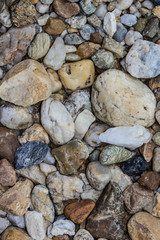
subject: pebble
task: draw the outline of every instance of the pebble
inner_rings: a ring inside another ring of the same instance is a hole
[[[43,219],[42,213],[40,213],[36,211],[28,211],[27,213],[26,211],[25,218],[26,228],[29,234],[33,239],[38,240],[43,240],[45,236],[45,231]]]
[[[73,45],[65,45],[66,53],[72,53],[77,51],[77,48]]]
[[[139,19],[138,17],[137,23],[134,27],[134,30],[139,32],[142,33],[148,21],[148,20],[149,19],[140,17]]]
[[[49,5],[43,4],[39,1],[36,5],[36,10],[41,14],[47,13],[49,10]]]
[[[10,224],[10,223],[7,218],[4,218],[0,217],[0,235]]]
[[[49,77],[52,83],[52,93],[60,91],[62,87],[62,84],[60,80],[59,81],[59,77],[57,73],[57,72],[50,68],[48,68],[47,71]]]
[[[160,147],[160,132],[156,132],[153,136],[153,138],[152,138],[155,144],[159,145]]]
[[[125,14],[121,16],[121,23],[129,27],[130,27],[136,24],[137,23],[137,19],[135,15],[129,14]]]
[[[119,70],[111,69],[104,72],[98,76],[92,88],[92,94],[91,98],[93,110],[97,118],[111,125],[116,126],[129,126],[134,125],[151,126],[154,122],[155,105],[156,103],[155,98],[151,90],[144,84],[142,82]],[[144,129],[138,131],[144,132],[148,131]],[[134,127],[138,130],[141,127]],[[146,135],[146,142],[149,141]]]
[[[0,36],[0,40],[1,44],[0,49],[0,66],[3,66],[7,64],[15,64],[21,61],[22,59],[25,55],[30,44],[34,37],[35,33],[35,29],[32,24],[29,26],[28,26],[20,28],[15,28],[13,27],[11,28],[5,33]]]
[[[51,239],[56,240],[69,240],[69,236],[65,234],[61,235],[55,236]],[[48,240],[51,240],[49,237]],[[47,239],[46,238],[46,240],[47,240]]]
[[[144,172],[138,180],[138,183],[150,190],[152,190],[156,191],[160,184],[160,174],[156,172],[152,171],[147,171],[145,172]]]
[[[24,227],[25,229],[25,223],[24,216],[15,216],[11,214],[8,214],[7,217],[9,221],[10,221],[13,226],[16,226],[23,229]]]
[[[85,13],[88,15],[90,15],[94,13],[96,9],[97,8],[93,5],[91,0],[81,0],[80,3],[80,5],[82,9],[84,12]]]
[[[82,43],[83,42],[85,41],[76,33],[69,33],[71,34],[67,34],[64,39],[66,45],[67,44],[72,45],[73,44],[74,45],[78,45]]]
[[[90,37],[90,41],[98,44],[101,44],[103,40],[103,38],[100,34],[99,32],[95,32],[91,34]]]
[[[125,37],[125,42],[128,46],[132,46],[135,42],[135,41],[139,39],[143,39],[143,36],[141,35],[142,34],[136,31],[131,30],[129,31],[128,31]]]
[[[80,30],[80,34],[84,40],[85,40],[89,41],[91,36],[91,34],[95,32],[95,30],[91,25],[88,24],[84,25],[84,27]]]
[[[85,25],[87,20],[86,16],[82,16],[84,15],[80,16],[74,16],[65,20],[65,22],[69,24],[72,28],[76,28],[80,29]]]
[[[133,1],[134,0],[126,0],[128,1],[124,0],[117,0],[116,3],[116,8],[118,8],[120,10],[126,10],[127,9],[132,5]]]
[[[54,0],[42,0],[40,1],[44,4],[50,5],[53,1]]]
[[[84,60],[73,63],[67,63],[63,65],[61,69],[59,69],[58,73],[63,85],[65,88],[65,89],[74,91],[78,89],[81,89],[86,88],[92,85],[94,81],[95,74],[95,70],[93,62],[89,59],[85,60]]]
[[[64,0],[54,0],[53,3],[53,7],[56,13],[62,17],[65,18],[69,18],[73,16],[78,14],[80,12],[80,8],[78,4],[76,3],[72,3],[67,1],[67,2]]]
[[[157,18],[153,18],[149,20],[143,32],[143,36],[147,37],[152,38],[158,33],[159,29],[159,19]]]
[[[106,14],[104,18],[103,25],[103,27],[104,29],[107,34],[111,37],[114,35],[117,29],[116,20],[114,13],[110,12],[109,12],[107,13]]]
[[[47,54],[44,59],[44,64],[48,67],[54,70],[56,70],[60,69],[63,64],[64,63],[66,54],[64,42],[62,38],[61,37],[57,37],[53,44],[49,50]]]
[[[30,180],[26,179],[27,180],[20,181],[16,183],[13,187],[9,188],[6,192],[1,195],[0,196],[0,209],[8,213],[18,216],[23,216],[26,212],[28,208],[29,208],[31,203],[30,196],[33,187],[33,183]]]
[[[156,147],[154,150],[153,155],[153,166],[152,164],[153,171],[159,172],[160,170],[160,147]]]
[[[114,61],[114,56],[111,52],[107,51],[106,51],[103,49],[99,49],[91,58],[93,61],[96,67],[100,68],[101,69],[108,69],[113,67]]]
[[[147,168],[147,163],[144,159],[143,157],[139,156],[135,156],[126,161],[121,164],[121,168],[124,173],[130,176],[138,176],[142,174]]]
[[[11,20],[10,18],[10,14],[7,6],[5,2],[6,1],[2,1],[2,6],[0,6],[0,23],[4,26],[8,28],[12,26]]]
[[[52,172],[56,172],[57,170],[55,166],[53,165],[51,165],[43,162],[41,163],[40,164],[40,169],[42,173],[46,176],[48,176],[48,174]]]
[[[23,240],[21,239],[26,240],[32,240],[30,236],[29,238],[29,236],[25,231],[21,229],[16,227],[11,226],[7,228],[2,234],[2,240]]]
[[[89,58],[96,52],[97,52],[97,50],[101,47],[99,46],[101,45],[90,42],[85,42],[81,44],[80,44],[77,50],[77,53],[82,59]]]
[[[152,13],[159,18],[160,18],[160,6],[155,6],[157,7],[153,8]]]
[[[37,21],[39,25],[39,26],[43,26],[46,25],[47,22],[49,18],[49,14],[45,14],[41,16],[37,19]]]
[[[153,141],[151,140],[150,142],[146,143],[139,148],[140,151],[142,155],[147,162],[150,162],[153,156],[153,151],[155,147],[155,145]]]
[[[65,60],[68,61],[75,62],[81,60],[81,57],[78,55],[74,53],[69,53],[65,55],[67,56],[66,57]]]
[[[26,142],[28,143],[24,144],[17,149],[15,155],[15,165],[16,169],[20,169],[26,167],[38,164],[42,162],[47,153],[48,149],[48,145],[45,143],[44,143],[37,141],[33,141],[29,142]]]
[[[90,233],[86,230],[84,229],[80,229],[75,235],[73,239],[74,240],[83,240],[81,239],[86,240],[94,240],[94,239]]]
[[[117,54],[115,55],[119,58],[123,58],[124,57],[126,53],[125,52],[125,47],[120,43],[111,38],[107,37],[105,37],[103,41],[103,43],[102,48],[103,48],[115,54]]]
[[[75,131],[73,120],[70,114],[62,103],[58,101],[51,99],[53,98],[49,98],[45,101],[43,101],[41,109],[41,121],[44,128],[47,132],[51,138],[53,143],[57,145],[65,144],[73,138]]]
[[[152,0],[153,4],[156,5],[160,5],[160,0]]]
[[[90,16],[87,18],[88,23],[90,24],[95,28],[97,28],[101,26],[101,21],[96,14],[94,14]]]
[[[103,20],[105,15],[107,12],[107,5],[103,2],[102,4],[97,7],[95,12],[93,13],[101,20]]]
[[[14,169],[10,163],[5,159],[1,159],[3,160],[0,160],[0,184],[3,186],[12,186],[16,183],[17,179],[15,170]]]
[[[127,30],[122,23],[119,22],[115,23],[117,24],[117,29],[113,37],[113,39],[117,41],[118,42],[122,42],[124,40],[127,33]]]
[[[65,29],[65,25],[62,20],[61,20],[57,18],[49,17],[49,18],[45,26],[45,31],[50,35],[58,35],[62,33]]]

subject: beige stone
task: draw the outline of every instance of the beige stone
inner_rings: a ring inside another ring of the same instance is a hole
[[[48,34],[53,35],[58,35],[62,33],[65,29],[65,25],[62,20],[50,17],[47,22],[45,28],[45,30]]]
[[[62,84],[59,79],[59,77],[57,73],[57,72],[50,68],[48,68],[47,71],[49,77],[52,83],[52,93],[59,92],[57,91],[61,90],[62,86]]]
[[[0,86],[0,96],[3,100],[22,106],[29,106],[48,98],[51,94],[52,90],[52,84],[44,67],[38,62],[34,60],[29,59],[23,61],[19,63],[9,70],[3,79]]]
[[[7,228],[2,234],[2,240],[23,240],[21,239],[26,240],[32,240],[32,239],[25,231],[21,229],[16,227],[11,226]]]
[[[153,141],[151,140],[150,142],[146,143],[139,148],[140,151],[144,158],[147,162],[150,162],[153,156],[153,151],[155,147],[155,145]]]
[[[42,173],[46,176],[50,173],[52,172],[56,172],[57,170],[55,166],[53,165],[42,162],[41,164],[40,162],[40,169]]]
[[[152,13],[159,18],[160,18],[160,6],[155,6],[157,7],[153,8]]]
[[[58,70],[58,73],[62,82],[62,83],[66,89],[68,89],[74,91],[74,90],[86,88],[92,85],[94,81],[95,74],[95,70],[93,62],[91,60],[87,59],[88,60],[84,60],[73,63],[67,63],[63,65],[61,69]]]
[[[17,179],[15,171],[11,164],[5,159],[1,159],[3,160],[0,160],[0,184],[2,184],[2,186],[13,186],[16,182]]]

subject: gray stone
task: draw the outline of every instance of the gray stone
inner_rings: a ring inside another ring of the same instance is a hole
[[[7,216],[12,225],[16,226],[20,228],[25,228],[25,225],[24,216],[17,216],[10,214],[7,215]]]
[[[123,58],[124,57],[126,53],[125,52],[125,47],[120,43],[111,38],[107,37],[105,37],[103,43],[102,47],[107,50],[115,54],[120,58]]]
[[[122,23],[118,22],[117,23],[117,29],[113,37],[113,39],[117,41],[118,42],[122,42],[124,39],[126,35],[127,31],[127,30],[123,25]]]
[[[10,224],[10,223],[7,218],[4,218],[0,217],[0,235]]]
[[[130,27],[136,24],[137,23],[137,19],[135,15],[129,14],[125,14],[121,16],[121,23],[125,25]]]
[[[141,39],[143,39],[143,37],[140,32],[131,30],[129,31],[128,31],[125,37],[125,43],[129,46],[133,45],[134,44],[136,40]]]
[[[99,16],[97,16],[95,14],[91,15],[91,16],[87,18],[89,24],[90,24],[95,28],[100,27],[101,23],[101,20],[97,17]]]
[[[149,20],[143,32],[143,36],[147,37],[152,38],[158,33],[159,29],[159,19],[157,18],[153,18]]]
[[[93,34],[95,31],[95,30],[91,25],[87,24],[80,30],[80,33],[83,39],[88,40],[86,41],[90,40],[90,36],[92,32]]]
[[[86,16],[73,16],[73,17],[66,19],[65,22],[69,24],[71,27],[72,28],[76,28],[80,29],[81,28],[85,25],[87,20]]]
[[[84,0],[80,1],[80,4],[84,12],[88,15],[90,15],[95,12],[96,8],[92,3],[91,0]]]
[[[67,44],[72,45],[73,44],[74,45],[78,45],[84,42],[84,41],[78,34],[74,33],[69,33],[71,34],[67,34],[64,39],[66,45]]]
[[[99,49],[91,58],[94,62],[95,66],[96,66],[101,69],[108,69],[113,67],[114,61],[114,57],[112,53],[103,49]]]

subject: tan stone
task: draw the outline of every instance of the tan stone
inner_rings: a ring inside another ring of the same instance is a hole
[[[95,70],[93,62],[91,60],[87,59],[88,60],[84,60],[73,63],[67,63],[63,65],[61,69],[58,70],[58,73],[62,82],[63,86],[67,89],[74,91],[74,90],[86,88],[92,85],[94,81],[95,74]]]
[[[59,77],[57,73],[57,72],[50,68],[46,70],[48,71],[47,72],[50,79],[52,83],[52,93],[57,92],[60,90],[61,90],[62,86],[62,84],[59,79]]]
[[[160,18],[160,6],[155,6],[157,7],[153,8],[152,13],[159,18]]]
[[[153,153],[155,146],[154,142],[151,140],[151,141],[142,145],[139,149],[144,158],[147,162],[150,162],[153,156]]]
[[[159,172],[160,170],[160,147],[156,147],[154,150],[153,159],[152,167],[154,171]]]
[[[52,84],[45,69],[42,64],[34,60],[29,59],[21,62],[16,65],[10,70],[7,73],[3,79],[0,86],[0,96],[3,100],[22,106],[29,106],[48,98],[51,94],[52,90]]]
[[[128,231],[130,236],[132,240],[159,240],[160,238],[160,219],[157,218],[146,212],[140,212],[136,214],[129,220],[128,225]]]
[[[73,16],[78,14],[80,12],[80,8],[78,4],[76,3],[72,3],[65,0],[54,0],[53,3],[53,7],[56,13],[62,17],[67,18],[69,18]]]
[[[0,196],[0,209],[6,212],[14,215],[21,216],[25,214],[31,203],[30,196],[31,191],[33,187],[33,183],[30,180],[26,179],[27,180],[20,181],[16,183],[13,187],[9,189],[4,193]]]
[[[53,35],[58,35],[62,33],[65,29],[65,25],[62,20],[50,17],[47,22],[46,27],[45,25],[45,30],[48,34]]]
[[[1,159],[3,160],[0,160],[0,184],[2,184],[2,186],[13,186],[16,182],[17,179],[15,171],[11,164],[5,159]]]
[[[29,236],[25,231],[21,229],[16,227],[11,226],[7,228],[2,234],[2,240],[32,240],[31,236],[30,238]]]
[[[103,38],[100,34],[99,32],[95,32],[91,34],[90,41],[98,44],[101,44],[103,40]]]
[[[79,46],[77,50],[77,53],[82,59],[89,58],[101,47],[101,45],[90,42],[85,42],[80,45]]]
[[[149,81],[149,86],[151,89],[152,90],[153,90],[160,87],[160,76],[159,76],[155,78],[154,78]]]
[[[33,4],[36,4],[39,0],[31,0],[29,1]]]

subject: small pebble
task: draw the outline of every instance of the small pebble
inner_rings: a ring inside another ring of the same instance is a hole
[[[90,15],[95,12],[96,8],[92,3],[92,1],[90,0],[84,1],[86,0],[81,0],[80,3],[81,7],[86,14],[89,15]]]
[[[113,67],[114,61],[114,57],[112,53],[108,51],[106,51],[103,49],[99,49],[91,58],[93,61],[96,67],[100,68],[101,69],[109,69]]]
[[[80,30],[80,33],[83,39],[88,41],[89,39],[90,41],[90,35],[95,32],[95,30],[91,25],[87,24]]]
[[[122,42],[124,40],[127,33],[127,30],[124,26],[124,25],[119,22],[117,22],[117,29],[114,35],[113,34],[113,39],[117,41],[118,42]]]
[[[77,34],[75,33],[69,33],[71,34],[67,34],[64,39],[66,45],[67,44],[72,45],[73,44],[74,45],[78,45],[82,43],[83,42],[85,41]]]
[[[137,23],[137,19],[135,15],[129,14],[125,14],[121,16],[121,23],[125,25],[130,27],[136,24]]]

